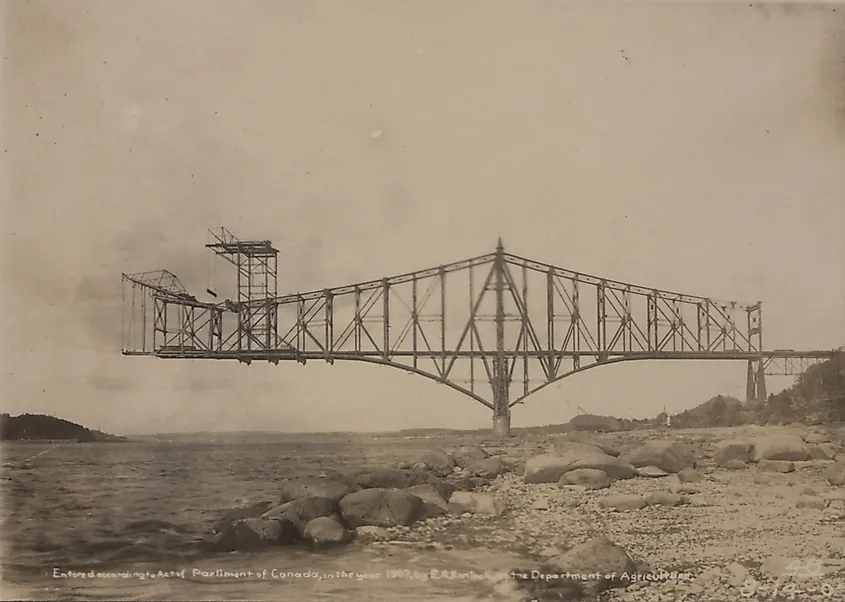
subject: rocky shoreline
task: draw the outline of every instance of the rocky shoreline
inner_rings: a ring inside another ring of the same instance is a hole
[[[249,551],[279,545],[300,545],[316,550],[348,545],[404,545],[430,549],[467,549],[480,546],[519,552],[527,562],[491,587],[509,599],[554,600],[600,599],[665,601],[680,600],[773,599],[773,586],[807,600],[845,599],[845,429],[748,427],[736,429],[718,429],[562,436],[530,441],[490,441],[404,460],[390,466],[282,481],[279,498],[232,510],[214,525],[214,546],[221,551]]]

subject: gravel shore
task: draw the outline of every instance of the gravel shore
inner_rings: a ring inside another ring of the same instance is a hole
[[[563,448],[573,436],[478,442],[491,454],[501,456],[516,470],[502,474],[477,491],[490,493],[507,508],[500,517],[466,513],[430,518],[408,527],[388,528],[392,541],[455,550],[484,547],[518,552],[537,566],[592,537],[605,536],[644,567],[639,581],[602,593],[602,600],[649,601],[699,600],[703,601],[795,599],[819,601],[845,599],[845,488],[831,484],[824,474],[839,458],[793,462],[792,472],[780,472],[752,462],[737,471],[718,466],[714,459],[714,447],[721,441],[781,433],[798,434],[811,441],[826,441],[838,451],[845,442],[843,429],[783,427],[748,427],[731,429],[641,431],[612,434],[579,434],[578,439],[615,448],[623,455],[647,440],[659,439],[680,441],[694,450],[694,468],[684,474],[614,480],[609,487],[591,490],[550,483],[526,484],[520,470],[529,457]],[[610,498],[632,500],[658,493],[669,501],[620,510],[606,505]]]

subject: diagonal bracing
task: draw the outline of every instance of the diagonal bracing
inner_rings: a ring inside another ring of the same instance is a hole
[[[504,252],[501,242],[494,253],[420,271],[348,285],[280,296],[276,292],[277,252],[268,241],[240,241],[223,228],[209,247],[237,268],[237,298],[214,303],[198,302],[169,271],[124,276],[123,354],[165,358],[228,359],[242,361],[362,361],[400,368],[450,386],[492,409],[499,420],[509,421],[509,408],[547,386],[579,371],[621,361],[653,359],[729,359],[749,362],[749,396],[766,396],[763,375],[774,363],[808,355],[822,359],[838,352],[767,352],[763,350],[761,304],[743,304],[656,289],[580,273]]]

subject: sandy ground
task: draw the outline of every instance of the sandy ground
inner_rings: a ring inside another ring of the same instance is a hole
[[[763,472],[753,463],[743,470],[729,470],[715,466],[712,456],[713,445],[720,440],[783,432],[829,439],[834,445],[843,445],[843,430],[795,427],[747,427],[722,429],[640,431],[614,434],[578,433],[578,440],[607,442],[624,453],[647,439],[668,439],[684,441],[693,447],[701,482],[685,484],[688,503],[672,507],[657,505],[622,511],[601,508],[598,501],[610,495],[677,491],[681,483],[676,475],[615,481],[609,488],[592,491],[571,491],[554,484],[525,484],[520,472],[500,475],[484,489],[506,504],[507,510],[501,517],[469,516],[430,519],[409,528],[392,528],[393,539],[457,550],[484,547],[523,553],[539,564],[592,537],[604,534],[636,560],[646,562],[654,581],[640,581],[604,594],[607,600],[690,601],[725,602],[729,600],[845,600],[845,488],[832,486],[821,474],[833,461],[795,462],[794,473]],[[519,463],[538,453],[553,452],[571,436],[545,437],[500,440],[488,439],[476,441],[489,452]],[[451,441],[437,440],[448,451]]]

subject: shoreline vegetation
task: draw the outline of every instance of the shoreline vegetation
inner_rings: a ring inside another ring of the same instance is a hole
[[[53,443],[76,442],[82,443],[95,442],[127,442],[128,438],[107,433],[94,429],[89,429],[83,426],[61,418],[38,414],[25,414],[13,416],[3,412],[0,416],[0,441],[8,442],[35,443]]]

